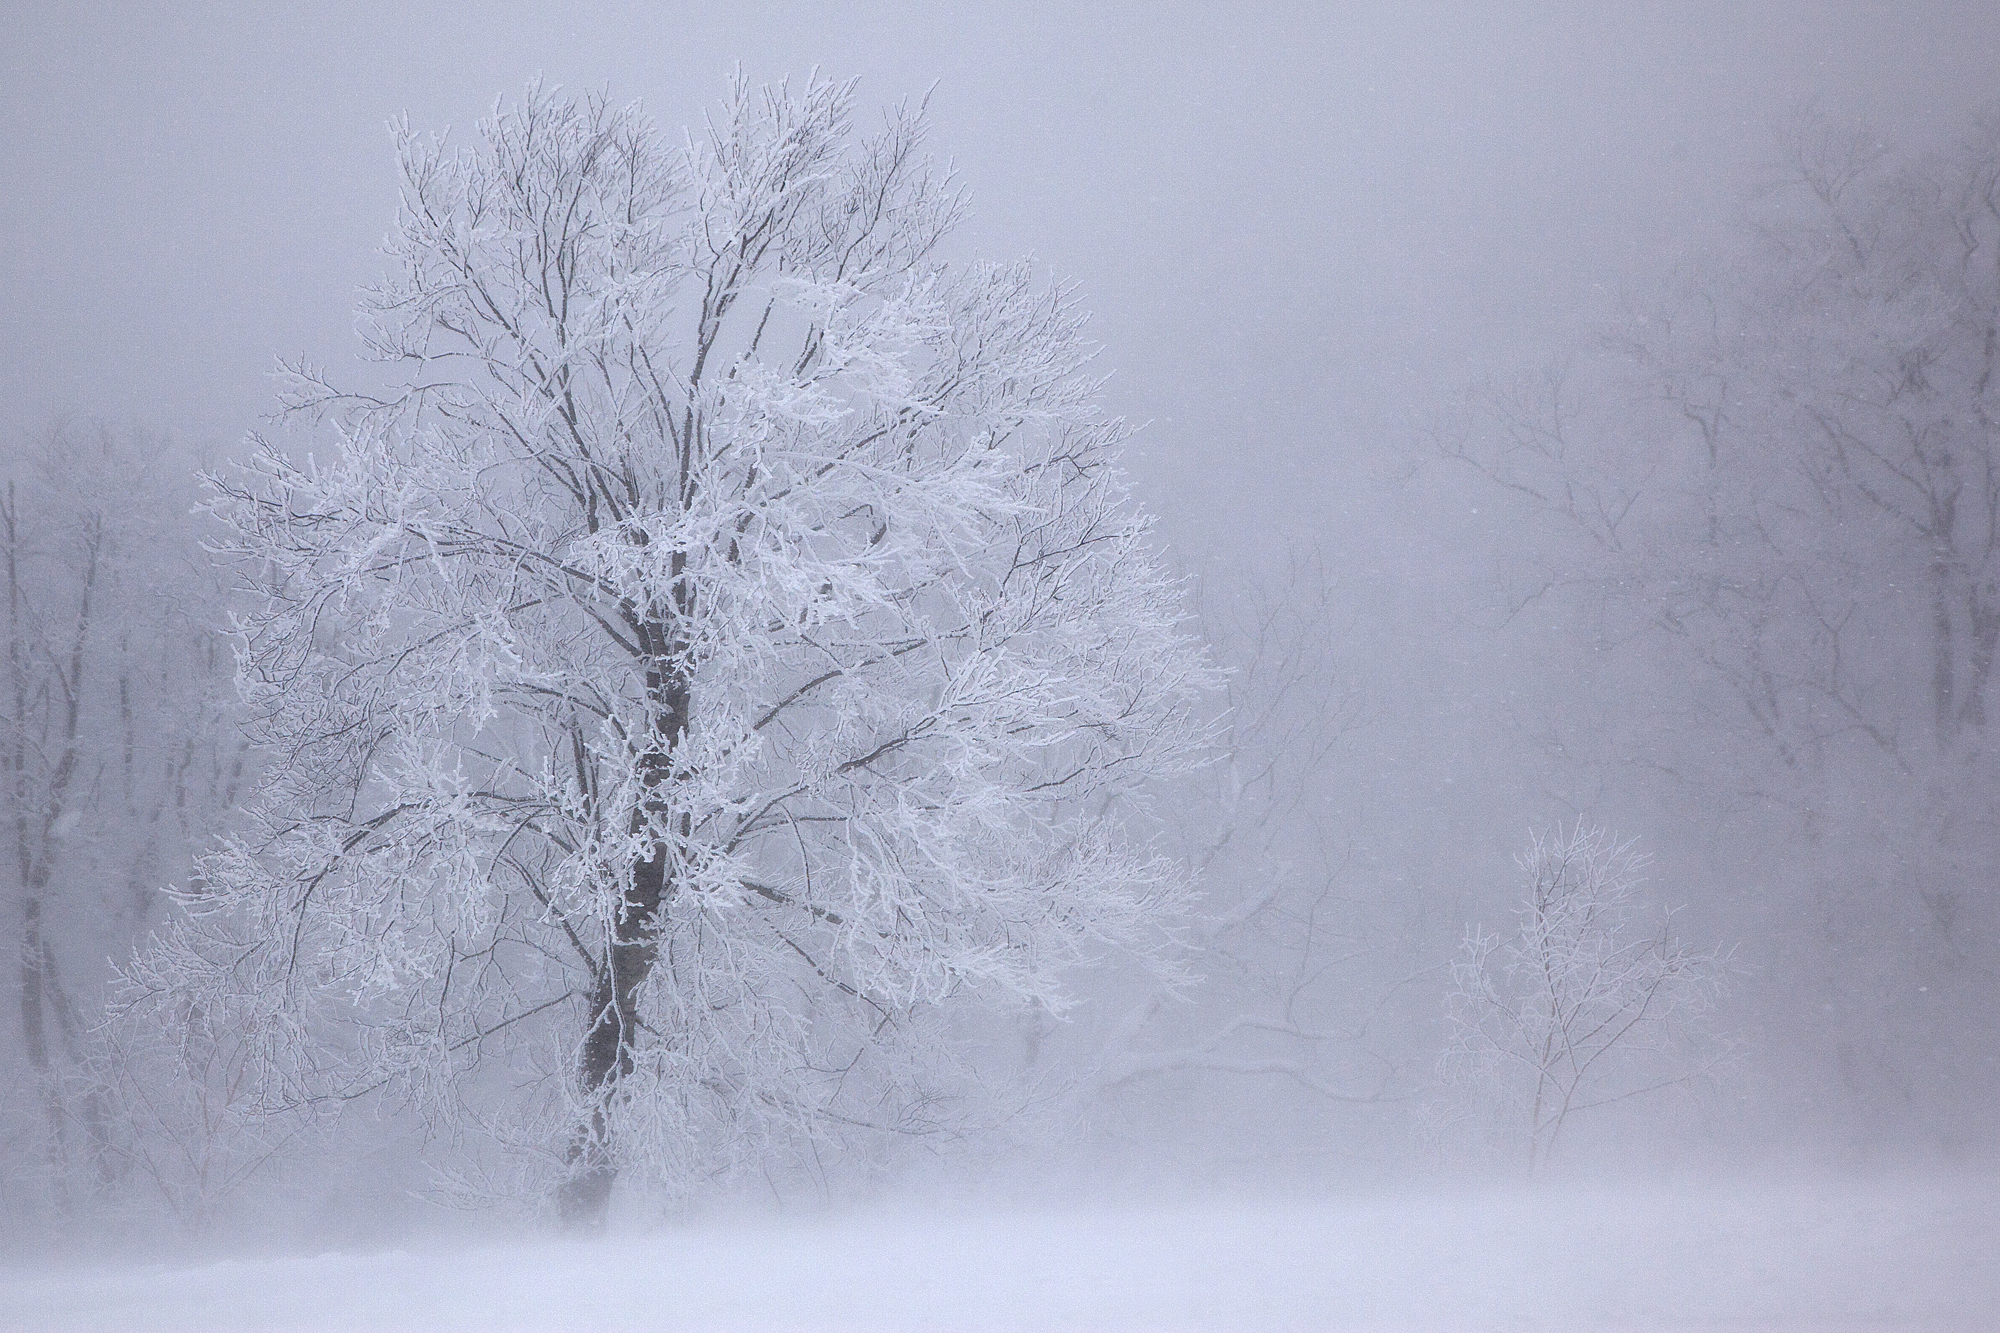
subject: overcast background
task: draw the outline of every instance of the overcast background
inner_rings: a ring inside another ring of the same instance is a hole
[[[688,124],[715,102],[734,63],[757,81],[812,68],[861,77],[864,106],[934,88],[935,140],[976,192],[967,248],[995,256],[1030,253],[1078,284],[1095,317],[1117,408],[1149,423],[1133,461],[1140,483],[1190,564],[1228,554],[1280,527],[1352,542],[1378,522],[1370,474],[1428,402],[1569,342],[1608,291],[1716,227],[1764,157],[1774,119],[1807,98],[1904,140],[1958,122],[1991,94],[2000,57],[2000,8],[1959,4],[1472,5],[662,4],[18,5],[0,42],[1,196],[0,411],[9,434],[69,412],[236,440],[271,406],[266,374],[278,353],[349,364],[354,287],[374,275],[395,202],[388,118],[462,129],[533,75],[641,100],[667,125]]]

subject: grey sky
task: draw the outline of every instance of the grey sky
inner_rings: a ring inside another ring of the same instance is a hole
[[[956,158],[977,197],[968,244],[996,257],[1031,252],[1083,287],[1123,411],[1150,422],[1134,470],[1194,560],[1232,548],[1240,529],[1357,524],[1370,459],[1428,396],[1544,353],[1622,278],[1719,220],[1782,109],[1808,96],[1907,136],[1955,119],[2000,89],[2000,8],[1981,5],[1231,5],[383,4],[25,6],[0,37],[0,230],[0,428],[32,429],[60,412],[178,427],[232,443],[268,408],[272,356],[299,352],[337,363],[351,355],[352,288],[376,271],[395,196],[386,118],[406,110],[418,127],[464,127],[533,74],[641,100],[670,127],[700,116],[738,60],[755,79],[820,67],[862,77],[864,105],[936,87],[936,145]]]

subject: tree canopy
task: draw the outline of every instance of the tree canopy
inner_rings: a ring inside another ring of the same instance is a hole
[[[255,735],[274,758],[251,828],[209,861],[187,917],[134,974],[134,1004],[191,997],[253,1036],[260,1102],[271,1108],[334,1104],[382,1089],[504,1146],[579,1219],[599,1218],[621,1170],[675,1183],[755,1158],[757,1146],[842,1124],[919,1128],[940,1122],[951,1057],[932,1020],[958,996],[1060,1007],[1063,970],[1112,949],[1164,955],[1184,896],[1183,874],[1133,824],[1149,780],[1193,761],[1209,674],[1116,466],[1126,426],[1102,413],[1075,300],[1025,264],[948,263],[942,252],[964,196],[921,152],[922,108],[898,107],[873,134],[854,129],[852,85],[815,79],[801,88],[735,86],[704,137],[673,145],[637,109],[535,86],[462,147],[403,128],[395,275],[366,297],[363,338],[391,387],[360,395],[292,366],[286,406],[336,426],[329,454],[300,462],[269,442],[213,498],[256,599],[240,633]]]

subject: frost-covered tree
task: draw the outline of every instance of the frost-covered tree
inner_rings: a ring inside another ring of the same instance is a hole
[[[1532,837],[1519,862],[1526,883],[1516,935],[1505,941],[1474,927],[1451,969],[1445,1078],[1477,1114],[1499,1114],[1505,1131],[1518,1126],[1526,1139],[1529,1170],[1546,1160],[1573,1115],[1690,1082],[1710,1072],[1723,1050],[1710,1027],[1722,960],[1715,952],[1692,949],[1673,938],[1670,913],[1652,930],[1641,919],[1637,892],[1646,861],[1632,846],[1580,825]]]
[[[1185,877],[1131,822],[1150,779],[1192,762],[1208,673],[1116,466],[1126,427],[1102,414],[1074,300],[1024,265],[947,263],[940,245],[963,213],[962,193],[921,154],[922,112],[899,107],[870,135],[851,127],[852,85],[815,79],[802,88],[735,86],[704,137],[671,143],[637,110],[534,86],[462,147],[401,129],[402,205],[390,248],[399,272],[367,296],[363,338],[394,387],[359,396],[295,366],[287,406],[333,417],[339,436],[323,456],[297,463],[269,444],[214,499],[259,601],[242,626],[242,680],[275,763],[246,834],[210,860],[184,920],[133,972],[132,1004],[195,1002],[253,1040],[259,1101],[270,1108],[326,1105],[385,1089],[443,1125],[522,1149],[571,1221],[601,1220],[620,1173],[680,1185],[832,1125],[934,1125],[949,1085],[934,1019],[954,1003],[1063,1005],[1063,971],[1109,949],[1170,953]]]

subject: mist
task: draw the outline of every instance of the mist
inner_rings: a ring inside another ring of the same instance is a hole
[[[1988,717],[2000,614],[2000,446],[1991,376],[2000,321],[2000,19],[1969,7],[1271,5],[1229,14],[1193,6],[398,6],[346,3],[305,14],[33,8],[4,35],[0,448],[7,652],[0,708],[8,951],[0,1055],[0,1325],[27,1327],[1139,1327],[1973,1325],[1997,1312],[2000,806]]]

